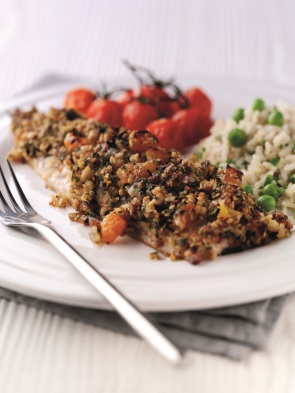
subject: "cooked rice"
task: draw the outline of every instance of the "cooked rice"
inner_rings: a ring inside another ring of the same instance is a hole
[[[295,173],[295,107],[289,105],[280,101],[276,107],[284,115],[284,125],[281,127],[267,124],[267,120],[270,113],[274,108],[272,107],[267,107],[261,112],[255,111],[251,108],[245,109],[244,119],[238,122],[232,119],[224,120],[225,119],[217,120],[210,131],[211,135],[198,144],[193,158],[198,161],[208,160],[217,165],[223,167],[229,164],[241,170],[244,174],[243,183],[252,185],[254,197],[258,199],[265,184],[267,175],[275,175],[278,184],[286,188],[285,193],[277,200],[277,209],[282,211],[294,220],[295,206],[295,184],[289,182],[290,176]],[[247,133],[247,141],[245,145],[239,148],[232,147],[228,141],[228,134],[234,128],[241,128]],[[274,158],[280,159],[277,165],[273,165],[270,161]]]

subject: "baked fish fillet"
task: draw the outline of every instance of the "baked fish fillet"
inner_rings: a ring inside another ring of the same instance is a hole
[[[16,111],[13,116],[11,128],[15,139],[14,149],[10,154],[10,159],[20,162],[28,162],[45,181],[48,187],[58,193],[54,205],[62,206],[69,202],[77,212],[71,215],[71,219],[91,224],[90,233],[92,240],[99,242],[105,240],[101,236],[98,220],[115,213],[126,223],[123,234],[127,234],[145,243],[173,259],[185,259],[195,264],[208,259],[214,259],[217,255],[264,245],[276,238],[288,237],[293,226],[283,213],[273,212],[266,214],[256,205],[252,196],[245,193],[241,181],[242,173],[229,166],[224,171],[206,161],[197,167],[195,163],[183,159],[177,151],[172,150],[168,151],[159,147],[156,138],[146,131],[132,131],[121,128],[114,128],[83,117],[73,110],[51,109],[47,114],[41,113],[34,108],[27,112]]]

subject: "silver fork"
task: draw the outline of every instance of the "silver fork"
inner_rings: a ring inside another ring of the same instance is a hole
[[[120,292],[99,270],[92,262],[87,260],[81,255],[61,236],[50,226],[51,222],[37,213],[28,201],[21,187],[9,162],[7,161],[13,179],[20,198],[25,209],[24,211],[16,201],[8,185],[0,165],[0,172],[3,179],[3,184],[12,206],[11,208],[0,189],[0,200],[3,208],[0,212],[0,221],[7,226],[18,227],[28,227],[36,230],[48,241],[59,250],[62,255],[68,259],[71,263],[98,292],[102,294],[117,311],[134,330],[165,358],[175,365],[180,363],[182,359],[182,354],[178,348],[163,334],[149,316],[145,315]]]

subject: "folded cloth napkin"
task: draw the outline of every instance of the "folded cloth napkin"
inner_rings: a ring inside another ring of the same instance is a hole
[[[152,313],[152,315],[165,332],[180,348],[197,350],[230,358],[240,360],[247,356],[252,349],[260,349],[264,347],[278,319],[291,295],[286,295],[275,298],[243,305],[214,309],[198,311],[170,312]],[[63,317],[126,334],[134,334],[132,330],[115,311],[96,310],[59,304],[30,297],[4,288],[0,288],[0,298],[34,307],[38,309],[57,314]],[[47,75],[30,89],[56,85],[71,79],[53,75]]]
[[[150,313],[163,329],[164,333],[177,345],[183,349],[191,349],[223,356],[237,360],[242,360],[254,349],[260,349],[264,347],[284,307],[292,295],[285,295],[279,297],[243,305],[215,309],[196,311]],[[63,317],[130,335],[134,333],[124,320],[114,311],[98,310],[69,306],[33,298],[4,288],[0,288],[0,298],[33,307],[38,309],[57,314]]]

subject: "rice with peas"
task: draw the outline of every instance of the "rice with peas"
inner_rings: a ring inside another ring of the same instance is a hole
[[[291,178],[295,173],[295,108],[280,101],[276,107],[265,107],[261,110],[253,110],[251,107],[245,110],[241,120],[237,121],[232,119],[224,120],[217,120],[210,131],[210,136],[203,140],[196,146],[193,158],[196,161],[201,161],[208,160],[214,164],[223,167],[229,164],[244,172],[243,183],[252,186],[254,198],[258,199],[264,192],[264,188],[267,183],[275,184],[280,190],[280,195],[277,199],[276,208],[282,211],[294,220],[295,203],[295,176]],[[245,143],[240,147],[235,147],[231,145],[229,135],[232,130],[238,128],[242,130],[246,133]],[[283,115],[283,126],[270,125],[270,116],[275,109]]]

